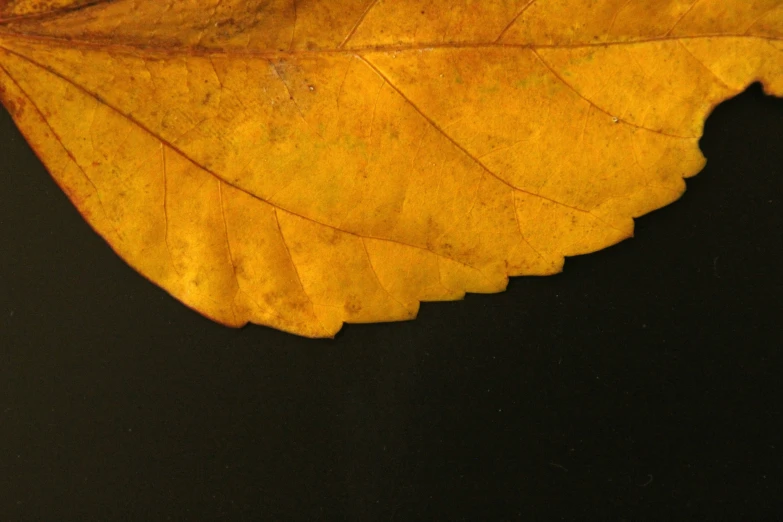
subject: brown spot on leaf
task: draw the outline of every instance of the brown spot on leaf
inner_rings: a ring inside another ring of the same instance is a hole
[[[357,314],[362,310],[362,306],[359,298],[355,294],[350,294],[347,298],[344,307],[345,311],[350,315],[354,315]]]

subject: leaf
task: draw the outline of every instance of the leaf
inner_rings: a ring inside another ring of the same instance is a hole
[[[685,191],[683,178],[696,174],[705,164],[697,143],[712,107],[760,80],[768,93],[783,96],[783,0],[456,0],[208,0],[152,1],[19,0],[0,2],[0,89],[5,106],[52,175],[93,228],[134,268],[190,307],[231,327],[253,322],[308,336],[333,336],[344,323],[413,319],[421,301],[458,299],[466,293],[503,291],[509,276],[555,274],[566,257],[595,251],[632,236],[634,218],[674,201]]]

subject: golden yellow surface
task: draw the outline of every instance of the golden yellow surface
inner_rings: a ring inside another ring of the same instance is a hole
[[[632,235],[634,218],[676,200],[684,192],[684,180],[705,166],[697,143],[713,106],[760,80],[768,93],[783,95],[783,0],[119,0],[100,2],[18,0],[0,3],[0,86],[3,102],[54,178],[97,232],[133,267],[190,307],[231,327],[253,322],[308,336],[333,336],[344,323],[413,319],[421,301],[457,299],[466,293],[503,291],[509,276],[554,274],[561,270],[564,258],[605,248]]]
[[[4,21],[21,17],[31,17],[35,15],[45,15],[54,11],[62,11],[84,7],[90,4],[97,3],[96,0],[37,0],[33,1],[27,0],[0,0],[0,21]]]

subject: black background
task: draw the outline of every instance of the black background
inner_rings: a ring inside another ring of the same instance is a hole
[[[756,84],[745,94],[720,106],[709,119],[702,145],[709,163],[678,203],[637,220],[636,238],[599,253],[567,260],[564,274],[548,278],[513,278],[506,293],[422,306],[418,320],[406,323],[346,326],[334,341],[310,341],[262,327],[228,330],[193,313],[127,267],[87,225],[50,178],[3,111],[0,124],[0,520],[227,519],[306,520],[489,520],[595,518],[618,519],[769,519],[783,508],[783,366],[780,295],[783,290],[783,100],[767,98]]]

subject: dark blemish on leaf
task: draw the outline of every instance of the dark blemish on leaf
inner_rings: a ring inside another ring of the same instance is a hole
[[[284,141],[290,137],[291,131],[289,127],[281,125],[271,126],[268,131],[267,140],[271,143],[280,143]]]
[[[348,296],[348,297],[344,306],[345,311],[350,314],[356,314],[362,310],[362,307],[359,300],[358,296],[352,294]]]
[[[342,240],[342,232],[335,230],[331,230],[326,233],[326,237],[323,238],[327,243],[331,245],[335,245],[339,244]]]
[[[17,103],[15,100],[7,99],[4,103],[9,113],[13,116],[14,116],[18,115],[20,111]]]

